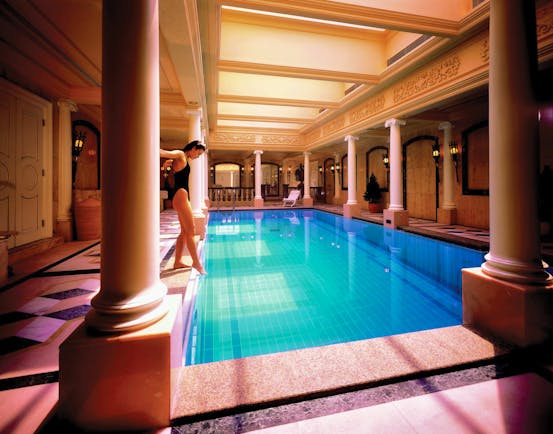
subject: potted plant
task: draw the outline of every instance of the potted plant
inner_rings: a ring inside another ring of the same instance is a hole
[[[368,203],[368,208],[371,213],[377,213],[382,211],[381,201],[382,195],[376,176],[372,173],[367,184],[363,197]]]

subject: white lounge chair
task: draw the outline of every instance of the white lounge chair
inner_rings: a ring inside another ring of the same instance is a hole
[[[294,189],[292,190],[291,190],[288,197],[287,198],[283,198],[283,206],[287,206],[291,207],[295,206],[296,202],[298,199],[300,195],[300,190]]]

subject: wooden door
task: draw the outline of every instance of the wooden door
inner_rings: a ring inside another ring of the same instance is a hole
[[[51,168],[52,155],[45,155],[46,143],[51,131],[46,125],[51,122],[51,109],[49,103],[4,81],[0,81],[0,230],[15,233],[8,241],[9,248],[51,236],[52,221],[51,214],[51,173],[46,177],[46,170]]]

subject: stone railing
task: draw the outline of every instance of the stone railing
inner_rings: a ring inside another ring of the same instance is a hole
[[[252,204],[254,197],[254,187],[212,187],[208,189],[210,202],[212,207],[226,206],[247,206]]]

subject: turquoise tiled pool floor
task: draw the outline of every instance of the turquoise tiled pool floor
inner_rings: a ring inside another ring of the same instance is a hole
[[[211,213],[206,245],[206,268],[209,274],[201,279],[198,287],[187,364],[196,364],[352,341],[461,324],[461,268],[479,265],[483,260],[483,253],[398,231],[390,231],[372,223],[344,220],[341,216],[310,210],[274,210],[263,212]]]

